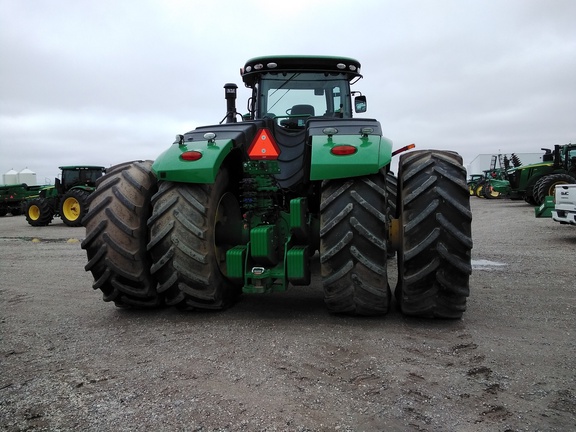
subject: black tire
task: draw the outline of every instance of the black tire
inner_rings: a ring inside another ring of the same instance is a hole
[[[6,216],[8,212],[8,210],[4,208],[3,208],[1,209],[0,210],[0,217]]]
[[[386,173],[387,210],[387,215],[388,223],[390,223],[392,219],[397,218],[397,198],[398,180],[396,176],[391,172]],[[387,246],[387,254],[388,258],[393,258],[396,252],[392,245],[392,242],[388,241]]]
[[[386,176],[380,173],[375,175],[348,179],[324,181],[322,187],[320,213],[320,257],[322,281],[326,306],[331,313],[341,313],[355,315],[383,315],[389,310],[391,292],[387,282],[387,231]]]
[[[576,178],[575,178],[567,174],[558,173],[560,174],[554,174],[548,175],[544,177],[537,182],[534,187],[536,200],[536,204],[540,205],[544,203],[546,196],[555,196],[555,186],[562,184],[572,184],[576,183]]]
[[[32,226],[46,226],[50,224],[53,219],[54,215],[54,211],[49,202],[42,198],[35,198],[28,201],[26,205],[25,213],[27,222]]]
[[[391,219],[397,217],[397,200],[398,180],[396,176],[391,172],[386,173],[386,183],[388,214]]]
[[[62,220],[67,226],[74,227],[78,227],[82,226],[82,220],[88,211],[88,205],[87,203],[90,193],[81,189],[73,189],[65,193],[59,204],[59,213]]]
[[[500,198],[500,192],[494,190],[490,183],[486,183],[484,186],[482,193],[483,193],[484,198],[489,199],[495,199]]]
[[[536,199],[535,194],[534,196],[535,191],[534,187],[535,183],[534,184],[528,185],[524,193],[524,201],[531,205],[537,205]]]
[[[120,164],[109,168],[106,175],[96,181],[97,188],[88,199],[90,210],[82,221],[86,229],[86,237],[80,246],[87,251],[88,261],[84,269],[91,272],[94,278],[93,288],[102,290],[104,301],[113,301],[118,307],[156,307],[162,305],[162,300],[156,290],[157,282],[150,272],[151,261],[147,250],[148,234],[147,221],[151,213],[151,199],[157,188],[157,181],[151,170],[151,161],[136,161]]]
[[[485,198],[484,193],[484,187],[485,187],[484,183],[482,183],[475,186],[475,196],[479,198]]]
[[[195,184],[162,182],[157,193],[153,198],[153,213],[149,223],[151,239],[148,246],[153,262],[151,271],[159,281],[158,291],[164,296],[168,305],[174,305],[181,309],[208,309],[217,310],[227,308],[235,302],[241,290],[241,285],[230,280],[225,275],[225,252],[241,241],[233,238],[222,239],[216,231],[223,215],[230,218],[230,224],[241,221],[241,212],[235,196],[228,191],[234,182],[229,179],[228,171],[222,168],[213,184]]]
[[[469,277],[471,273],[471,252],[472,248],[470,198],[466,180],[466,173],[460,156],[452,152],[422,150],[401,156],[399,177],[401,198],[399,209],[402,228],[402,250],[398,252],[398,283],[395,290],[395,296],[402,312],[413,316],[447,318],[460,318],[466,308],[466,301],[469,294]]]
[[[542,203],[541,202],[538,196],[538,191],[540,187],[540,186],[545,179],[546,177],[546,175],[544,175],[534,183],[532,190],[533,190],[534,201],[534,205],[539,205]]]

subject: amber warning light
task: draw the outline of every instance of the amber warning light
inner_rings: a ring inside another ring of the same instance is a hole
[[[275,141],[271,135],[269,130],[265,129],[261,129],[256,135],[248,151],[248,155],[252,160],[267,159],[277,159],[279,155],[280,151]]]

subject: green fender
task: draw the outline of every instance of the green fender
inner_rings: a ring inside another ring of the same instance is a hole
[[[335,135],[331,137],[324,135],[316,135],[312,137],[312,148],[310,180],[316,180],[333,179],[374,174],[391,162],[392,154],[392,141],[379,135]],[[341,145],[348,145],[356,148],[356,152],[349,155],[335,155],[331,153],[332,148]]]
[[[181,144],[175,143],[160,155],[155,161],[152,166],[152,170],[156,175],[159,180],[188,183],[213,183],[223,161],[233,148],[233,140],[227,139],[209,141],[200,141],[184,142]],[[181,158],[182,154],[188,151],[197,151],[203,155],[200,159],[193,161],[188,161]]]

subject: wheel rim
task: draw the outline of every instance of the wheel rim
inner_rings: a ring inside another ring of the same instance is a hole
[[[550,196],[555,197],[555,193],[556,185],[567,184],[569,183],[566,181],[559,181],[554,183],[550,186],[550,187],[548,191],[548,196]]]
[[[493,198],[498,198],[500,196],[500,192],[496,191],[491,187],[489,187],[488,192],[489,196]]]
[[[81,207],[79,201],[73,197],[69,197],[63,202],[62,210],[66,219],[70,221],[75,221],[80,215],[81,211]]]
[[[39,219],[40,217],[40,210],[38,206],[36,205],[31,205],[28,210],[28,215],[31,220],[35,221]]]
[[[236,198],[232,193],[228,192],[222,195],[219,201],[214,220],[214,250],[218,266],[221,272],[225,275],[227,274],[226,263],[226,252],[233,247],[241,243],[242,223],[241,212],[240,207]]]

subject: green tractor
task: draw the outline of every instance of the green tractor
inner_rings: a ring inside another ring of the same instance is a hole
[[[521,165],[520,159],[513,152],[510,157],[505,154],[492,155],[491,162],[489,170],[484,170],[482,177],[473,184],[474,188],[473,191],[469,182],[470,194],[482,198],[490,199],[501,198],[501,192],[493,186],[501,181],[507,182],[507,173],[513,163],[516,168]]]
[[[469,190],[469,195],[472,196],[481,196],[479,189],[483,184],[485,179],[485,175],[483,174],[472,174],[468,177],[467,181],[467,185]]]
[[[359,61],[346,57],[271,56],[250,59],[241,70],[242,81],[251,91],[245,115],[236,113],[236,84],[224,85],[227,113],[219,124],[199,127],[180,136],[154,161],[134,161],[113,166],[97,183],[96,191],[90,196],[90,209],[83,221],[87,233],[82,245],[89,257],[85,269],[93,274],[94,288],[102,291],[104,299],[122,307],[157,307],[169,304],[181,309],[223,309],[233,304],[240,294],[285,291],[290,285],[311,286],[314,261],[319,262],[321,283],[326,306],[331,313],[358,315],[383,315],[389,310],[392,295],[387,276],[388,247],[397,251],[399,274],[394,296],[404,314],[428,317],[460,318],[466,307],[471,269],[471,215],[465,170],[460,155],[451,151],[420,150],[400,155],[398,178],[390,174],[392,142],[384,137],[378,120],[353,117],[353,112],[364,113],[367,107],[366,96],[349,88],[361,78]],[[395,203],[387,202],[390,196],[396,196]]]
[[[42,187],[39,192],[39,196],[27,201],[25,208],[26,219],[31,226],[45,226],[51,223],[55,216],[60,216],[63,222],[70,227],[77,227],[82,226],[82,219],[88,210],[87,198],[95,190],[96,182],[105,172],[105,168],[100,166],[61,166],[61,179],[56,178],[54,185]]]
[[[546,196],[554,196],[555,185],[576,183],[576,144],[567,144],[565,145],[555,145],[554,150],[548,149],[544,149],[543,161],[541,163],[526,165],[514,168],[507,171],[507,181],[495,181],[491,184],[495,190],[508,195],[512,199],[523,199],[530,204],[540,206],[544,201]]]

